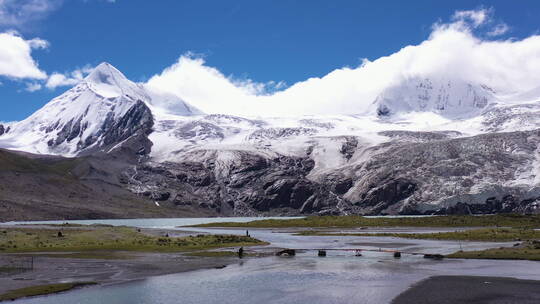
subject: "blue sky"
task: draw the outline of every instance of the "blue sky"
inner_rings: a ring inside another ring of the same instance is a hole
[[[207,66],[214,67],[226,76],[232,76],[236,79],[250,79],[258,83],[283,82],[289,85],[314,77],[321,77],[336,69],[348,66],[357,68],[363,57],[373,61],[380,57],[390,55],[409,45],[416,45],[429,38],[436,22],[448,22],[456,11],[486,9],[490,11],[492,27],[475,29],[475,35],[489,39],[510,39],[519,40],[536,34],[540,28],[540,2],[536,1],[372,1],[322,1],[314,0],[292,1],[217,1],[80,0],[4,0],[0,2],[0,32],[17,31],[19,36],[27,40],[37,38],[47,41],[47,47],[32,49],[31,57],[48,76],[55,72],[68,73],[76,69],[94,66],[103,61],[110,62],[132,80],[143,82],[177,61],[181,55],[190,52],[203,57]],[[0,77],[0,121],[22,120],[69,87],[46,88],[43,79],[37,80],[30,77],[15,78],[5,75]],[[17,6],[25,3],[35,4],[38,9],[17,16]],[[508,25],[508,30],[496,37],[486,37],[498,24]],[[42,83],[41,88],[31,92],[26,90],[29,84]]]

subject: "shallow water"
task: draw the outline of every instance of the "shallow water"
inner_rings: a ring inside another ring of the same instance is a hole
[[[158,303],[218,303],[222,304],[265,303],[388,303],[396,296],[418,281],[434,275],[467,275],[500,276],[540,280],[540,263],[528,261],[455,260],[434,261],[425,259],[420,255],[403,254],[402,259],[394,259],[391,253],[365,251],[361,257],[356,257],[351,251],[328,251],[328,256],[323,258],[316,257],[316,250],[300,251],[296,257],[288,258],[271,257],[245,260],[222,269],[203,270],[155,277],[140,281],[118,285],[87,288],[50,296],[19,300],[14,303],[72,304],[123,303],[153,304]],[[415,240],[381,237],[296,236],[283,230],[252,229],[248,232],[254,237],[270,242],[271,246],[302,249],[335,248],[396,249],[406,253],[416,252],[429,253],[450,253],[460,249],[469,250],[511,245],[511,243],[493,243]],[[158,220],[112,220],[114,224],[148,227],[170,228],[180,225],[178,220],[184,223],[201,219],[169,219],[164,221]],[[216,233],[245,234],[245,229],[176,228],[182,230]],[[403,231],[425,232],[434,230],[418,228],[397,228]],[[374,232],[381,229],[369,229]]]
[[[33,224],[62,224],[64,223],[89,225],[94,224],[102,224],[118,226],[130,226],[144,228],[173,228],[179,226],[185,226],[221,222],[246,222],[265,219],[288,219],[303,218],[301,217],[214,217],[212,218],[161,218],[139,219],[107,219],[85,220],[68,220],[46,221],[15,221],[3,223],[0,223],[0,225]]]
[[[415,282],[433,275],[466,275],[509,276],[527,279],[540,279],[540,264],[532,262],[522,262],[474,260],[455,260],[429,261],[417,256],[409,256],[396,260],[387,255],[372,253],[362,257],[344,256],[330,256],[325,258],[303,255],[292,258],[282,258],[274,257],[248,260],[240,264],[232,265],[224,269],[204,270],[156,277],[141,281],[125,284],[93,288],[87,288],[51,296],[20,300],[14,303],[70,304],[74,303],[89,304],[108,303],[112,304],[127,303],[153,304],[158,303],[232,303],[237,304],[248,303],[387,303]]]

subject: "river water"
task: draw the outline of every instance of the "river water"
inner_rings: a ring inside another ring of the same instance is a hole
[[[323,258],[316,257],[316,251],[309,250],[298,253],[297,257],[287,258],[274,257],[247,259],[222,269],[203,270],[155,277],[139,281],[116,285],[84,288],[65,293],[42,297],[18,300],[13,303],[67,304],[136,303],[145,304],[167,303],[200,304],[287,303],[387,303],[416,282],[434,275],[467,275],[498,276],[540,280],[540,262],[524,261],[462,260],[447,259],[439,261],[425,259],[420,255],[403,254],[402,259],[394,259],[390,253],[364,251],[361,257],[354,256],[354,252],[344,251],[328,251],[328,256]],[[397,249],[404,252],[449,253],[460,249],[469,250],[512,245],[508,243],[491,243],[415,240],[379,237],[296,236],[283,230],[253,229],[248,232],[254,237],[271,243],[270,246],[292,248],[344,248]],[[251,218],[229,219],[190,219],[73,221],[81,223],[101,223],[145,227],[166,228],[215,221],[247,221]],[[244,234],[244,229],[210,229],[176,228],[180,230],[202,232]],[[440,229],[424,229],[392,228],[383,231],[433,232]],[[382,229],[371,229],[363,232],[378,232]]]

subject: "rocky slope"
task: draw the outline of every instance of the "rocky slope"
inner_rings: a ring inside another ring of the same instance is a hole
[[[115,218],[168,217],[179,217],[209,215],[213,213],[202,210],[192,210],[186,207],[170,209],[155,208],[154,202],[145,199],[125,189],[117,178],[117,173],[125,168],[123,162],[118,162],[116,156],[96,157],[67,158],[52,156],[36,155],[0,149],[0,221],[79,219]]]
[[[36,212],[48,217],[103,217],[183,215],[366,214],[423,214],[515,212],[540,213],[540,104],[527,92],[527,102],[507,102],[486,86],[439,79],[412,79],[387,89],[373,102],[374,112],[361,116],[315,116],[292,118],[244,117],[216,114],[206,115],[177,97],[159,94],[142,85],[131,82],[110,64],[102,64],[83,81],[51,102],[26,120],[0,127],[0,147],[34,153],[31,157],[42,163],[44,154],[73,157],[74,166],[63,167],[62,176],[69,176],[71,188],[61,189],[44,181],[49,171],[34,170],[31,176],[17,168],[4,170],[7,177],[1,182],[3,210],[18,210],[16,214]],[[21,184],[40,183],[28,200],[22,188],[7,181],[14,176],[22,179]],[[58,211],[43,214],[43,205]],[[81,202],[69,209],[69,201]],[[40,198],[40,191],[48,194]]]

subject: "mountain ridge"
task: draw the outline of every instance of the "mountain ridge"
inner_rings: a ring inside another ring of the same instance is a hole
[[[372,104],[377,110],[369,115],[315,115],[292,118],[272,117],[243,117],[221,114],[206,115],[180,98],[132,82],[110,64],[102,63],[79,84],[56,98],[25,120],[0,127],[0,147],[40,154],[98,159],[111,168],[104,168],[95,162],[84,171],[98,181],[112,183],[130,193],[153,208],[176,210],[188,209],[205,215],[250,216],[284,214],[420,214],[449,213],[540,212],[540,114],[540,104],[536,102],[508,102],[489,87],[456,80],[411,78],[384,90]]]

